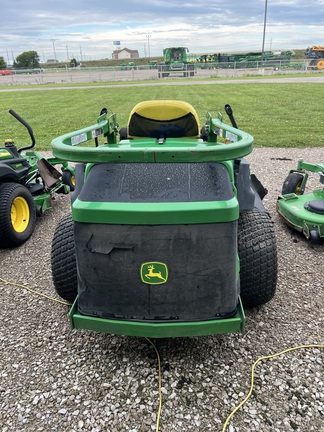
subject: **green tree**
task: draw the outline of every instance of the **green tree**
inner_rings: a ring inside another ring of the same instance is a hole
[[[77,60],[74,58],[70,60],[70,67],[77,67],[79,63],[78,64]]]
[[[4,57],[0,57],[0,69],[6,69],[7,67],[7,65],[4,59]]]
[[[17,56],[13,66],[17,68],[39,68],[40,66],[40,58],[37,52],[35,51],[27,51]]]

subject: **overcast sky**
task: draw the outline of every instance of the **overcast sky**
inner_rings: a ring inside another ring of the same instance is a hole
[[[173,46],[186,46],[191,53],[221,53],[237,51],[261,51],[262,47],[266,0],[183,0],[117,0],[113,1],[75,0],[1,0],[0,54],[10,64],[13,58],[25,51],[33,50],[37,51],[42,62],[55,56],[60,62],[73,57],[80,60],[111,58],[114,47],[113,41],[120,41],[120,48],[137,49],[141,57],[163,56],[163,48]],[[268,0],[266,27],[265,50],[303,49],[313,45],[324,45],[324,0]]]

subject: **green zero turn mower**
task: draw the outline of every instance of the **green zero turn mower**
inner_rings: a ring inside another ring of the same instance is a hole
[[[277,211],[287,225],[304,234],[306,238],[314,244],[318,244],[324,236],[324,191],[323,187],[304,194],[308,178],[308,172],[318,173],[320,177],[320,183],[324,185],[324,164],[318,164],[308,163],[300,160],[297,165],[297,169],[291,169],[283,184],[282,193],[278,198],[277,203]]]
[[[36,218],[42,214],[51,207],[52,198],[54,193],[67,193],[74,188],[74,171],[65,160],[60,160],[54,157],[43,158],[41,154],[35,151],[27,151],[35,146],[34,135],[31,126],[13,110],[8,110],[14,117],[28,129],[32,144],[18,149],[11,139],[6,140],[3,147],[0,147],[0,247],[14,247],[22,244],[33,234]],[[53,166],[58,164],[62,165],[62,174]]]
[[[221,113],[215,118],[208,112],[205,125],[200,129],[197,113],[189,103],[175,100],[157,100],[138,103],[130,114],[127,126],[119,130],[116,115],[103,108],[95,124],[54,139],[52,145],[54,156],[76,163],[76,189],[71,195],[72,213],[65,216],[57,225],[52,244],[52,272],[55,289],[61,297],[73,303],[70,312],[71,327],[127,335],[153,337],[172,337],[202,335],[243,331],[245,320],[244,308],[255,307],[268,302],[275,294],[277,274],[277,254],[273,224],[262,203],[266,191],[254,175],[250,175],[249,163],[244,157],[252,151],[253,137],[237,128],[230,107],[226,105],[226,112],[230,115],[232,126],[223,123]]]

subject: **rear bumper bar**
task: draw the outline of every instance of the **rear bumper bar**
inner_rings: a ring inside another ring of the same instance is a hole
[[[244,333],[245,321],[245,316],[243,307],[240,298],[238,305],[236,314],[232,317],[224,319],[210,320],[204,321],[172,322],[158,323],[121,320],[117,320],[93,317],[80,314],[77,309],[77,298],[69,311],[70,322],[72,328],[89,330],[114,334],[123,335],[157,338],[184,337],[240,332]]]

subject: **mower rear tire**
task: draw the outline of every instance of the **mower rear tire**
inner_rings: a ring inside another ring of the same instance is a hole
[[[74,301],[77,295],[77,270],[74,239],[74,224],[71,214],[67,214],[58,223],[55,230],[52,242],[51,257],[52,277],[55,289],[58,295],[65,300],[72,302]]]
[[[243,306],[248,309],[256,307],[266,303],[272,299],[276,291],[277,275],[277,254],[276,241],[274,229],[270,216],[267,212],[263,212],[257,209],[241,213],[238,223],[238,250],[240,261],[240,293]]]
[[[16,183],[2,183],[0,186],[0,243],[1,247],[14,247],[19,246],[26,242],[32,234],[34,230],[36,219],[36,209],[33,197],[29,190],[23,185]]]
[[[283,184],[282,191],[282,195],[287,194],[294,193],[297,195],[302,195],[301,187],[303,180],[304,176],[302,174],[293,172],[295,173],[290,173],[286,178]]]

